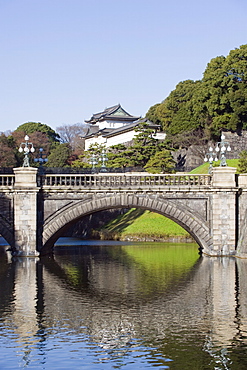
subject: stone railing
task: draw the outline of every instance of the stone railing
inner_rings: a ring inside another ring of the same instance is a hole
[[[88,188],[97,187],[109,188],[130,187],[161,186],[210,186],[212,179],[211,175],[170,174],[148,174],[143,174],[104,174],[99,174],[95,175],[89,174],[73,174],[75,175],[67,174],[55,174],[51,175],[47,174],[40,178],[40,184],[44,187],[90,187]]]
[[[13,186],[15,182],[15,176],[10,174],[1,174],[0,177],[0,186],[6,187]]]

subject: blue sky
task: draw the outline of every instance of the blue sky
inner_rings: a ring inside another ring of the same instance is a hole
[[[32,121],[45,123],[55,129],[64,124],[73,124],[90,118],[92,114],[119,103],[131,114],[144,116],[149,107],[165,99],[180,81],[188,79],[196,80],[201,78],[208,62],[218,55],[228,55],[230,50],[247,43],[247,0],[179,0],[175,1],[163,0],[0,0],[0,131],[14,130],[22,123]]]

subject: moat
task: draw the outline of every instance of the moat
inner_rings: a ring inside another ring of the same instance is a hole
[[[0,369],[7,369],[110,369],[134,369],[138,368],[179,369],[247,369],[247,260],[230,257],[200,257],[197,244],[140,243],[89,241],[67,238],[62,238],[57,242],[53,257],[11,259],[4,247],[0,247],[0,284],[1,288],[0,303]]]

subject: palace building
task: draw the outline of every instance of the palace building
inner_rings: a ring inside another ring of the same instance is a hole
[[[108,147],[119,144],[125,144],[130,143],[133,139],[138,133],[135,129],[140,123],[147,122],[150,128],[154,129],[156,138],[162,140],[165,138],[165,133],[160,132],[160,126],[153,123],[144,118],[134,116],[130,114],[122,108],[120,104],[107,108],[103,111],[92,115],[92,116],[89,120],[85,120],[87,127],[86,131],[82,138],[84,139],[85,143],[85,150],[88,150],[91,144],[95,144],[96,143],[104,145]]]

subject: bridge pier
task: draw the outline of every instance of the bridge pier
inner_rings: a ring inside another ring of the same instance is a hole
[[[14,190],[14,239],[15,237],[14,255],[26,257],[31,256],[38,256],[37,247],[37,196],[39,189],[37,186],[37,168],[29,167],[22,167],[18,168],[14,168],[15,179]]]
[[[214,191],[211,202],[211,213],[210,217],[211,221],[211,230],[213,245],[212,255],[227,256],[235,254],[236,246],[236,206],[237,208],[236,199],[237,190],[236,187],[236,180],[235,178],[236,168],[230,167],[215,167],[213,170],[212,184]]]

